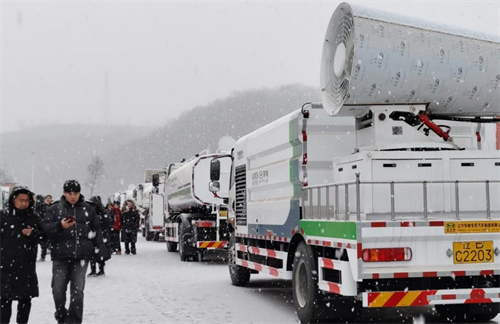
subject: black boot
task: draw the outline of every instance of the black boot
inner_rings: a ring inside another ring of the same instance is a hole
[[[100,269],[98,273],[97,272],[96,276],[100,276],[105,275],[104,269],[104,265],[100,265],[99,269],[100,267]]]
[[[88,275],[88,277],[91,277],[96,276],[96,267],[95,263],[91,263],[91,271]]]

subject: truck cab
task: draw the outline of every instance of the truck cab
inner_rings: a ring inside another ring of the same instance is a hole
[[[138,186],[137,197],[138,204],[141,208],[141,228],[142,234],[146,239],[148,241],[159,241],[163,236],[163,189],[165,176],[165,170],[161,169],[147,169],[145,172],[144,182]]]
[[[228,241],[227,210],[227,202],[229,186],[229,177],[231,165],[231,155],[226,153],[217,153],[213,154],[200,154],[177,166],[175,170],[169,173],[165,188],[166,206],[167,210],[166,214],[165,233],[168,251],[173,252],[179,247],[179,253],[181,261],[194,260],[201,260],[207,251],[214,250],[226,249]],[[211,169],[215,165],[219,166],[217,179],[211,176]]]

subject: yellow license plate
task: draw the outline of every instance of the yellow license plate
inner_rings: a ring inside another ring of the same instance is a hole
[[[493,241],[472,241],[468,242],[453,242],[453,252],[454,264],[461,264],[484,263],[490,263],[494,262],[494,256]]]
[[[227,211],[220,211],[219,215],[221,216],[219,217],[227,217]]]

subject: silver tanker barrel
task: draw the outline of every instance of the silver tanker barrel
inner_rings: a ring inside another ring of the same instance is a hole
[[[435,115],[488,117],[500,115],[500,47],[497,37],[455,28],[348,4],[343,2],[333,14],[328,27],[323,48],[321,68],[321,81],[322,99],[325,110],[330,115],[337,115],[343,106],[348,106],[342,111],[343,115],[355,114],[354,106],[381,104],[409,104],[428,103],[428,111]],[[349,112],[349,105],[353,113]]]
[[[210,164],[213,158],[217,158],[220,162],[221,169],[220,180],[220,191],[217,193],[222,197],[227,197],[229,189],[229,176],[231,165],[231,157],[227,154],[211,154],[196,157],[186,162],[181,166],[170,174],[167,180],[166,189],[166,194],[170,208],[176,211],[181,211],[206,205],[217,204],[221,204],[222,200],[209,191],[210,175]]]

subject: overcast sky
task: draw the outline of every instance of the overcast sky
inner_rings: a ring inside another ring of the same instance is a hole
[[[51,123],[107,123],[157,126],[187,110],[227,96],[234,91],[296,83],[319,87],[319,72],[323,38],[331,15],[340,2],[264,1],[258,2],[220,1],[216,2],[158,1],[7,1],[1,0],[1,55],[0,132],[16,131],[21,128]],[[368,6],[489,33],[495,35],[500,35],[500,6],[498,0],[486,2],[476,1],[459,2],[455,1],[439,2],[368,1],[360,2]]]

